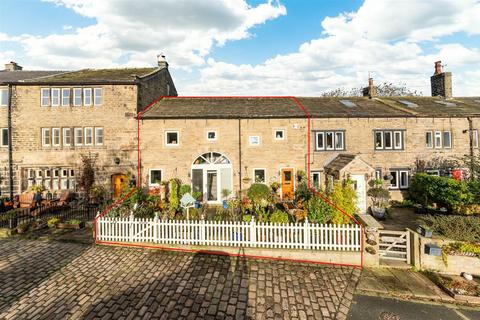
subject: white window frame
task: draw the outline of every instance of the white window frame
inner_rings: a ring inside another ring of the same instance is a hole
[[[452,148],[452,135],[451,131],[447,130],[445,131],[443,131],[443,138],[442,136],[443,142],[443,148],[450,149]],[[445,142],[446,142],[445,136],[448,135],[449,139],[448,138],[449,143],[448,147]]]
[[[9,135],[8,128],[1,128],[0,145],[2,147],[7,147],[9,146],[9,142],[10,138]],[[3,141],[3,137],[5,131],[7,135],[7,144],[4,144]]]
[[[393,131],[387,130],[385,130],[383,136],[384,134],[384,149],[387,150],[393,150],[394,141],[393,140]],[[390,140],[389,138],[390,145],[391,146],[387,147],[387,132],[390,136]]]
[[[62,88],[61,91],[61,105],[64,106],[70,106],[71,102],[71,89],[69,88]],[[65,103],[65,99],[66,97],[65,93],[68,92],[68,99],[67,103]]]
[[[42,178],[43,180],[43,171],[41,169],[37,169],[36,172],[35,178],[36,176],[36,178],[41,180]]]
[[[260,146],[261,144],[261,137],[258,135],[253,135],[249,136],[249,145],[252,146]],[[256,142],[253,140],[257,140],[257,142]]]
[[[164,135],[165,137],[165,146],[170,147],[178,147],[180,144],[180,134],[178,130],[167,130]],[[176,133],[177,135],[177,139],[176,143],[168,143],[168,134],[171,133]]]
[[[92,102],[93,97],[93,93],[91,88],[83,88],[83,105],[86,106],[92,106],[93,104],[93,100]],[[87,103],[87,98],[89,98],[90,99],[89,103]],[[87,92],[89,92],[89,96],[87,97]]]
[[[333,131],[325,131],[325,149],[328,150],[335,150],[335,132]],[[332,137],[332,145],[330,148],[328,145],[328,135],[331,135]]]
[[[53,178],[59,178],[60,174],[60,169],[55,169],[51,170],[54,172],[52,174]]]
[[[83,133],[83,128],[81,127],[75,127],[74,130],[74,145],[77,146],[82,146],[83,144],[83,138],[84,140]],[[82,142],[78,143],[77,142],[77,136],[78,138],[77,132],[79,132],[81,133],[81,137],[80,141]]]
[[[52,107],[56,107],[60,106],[61,102],[61,92],[60,88],[52,88],[51,91],[51,105]],[[55,102],[54,96],[56,93],[56,100]]]
[[[84,145],[87,146],[92,146],[94,143],[94,134],[93,127],[85,127],[84,130]],[[87,143],[87,134],[88,130],[90,132],[90,136],[91,142]]]
[[[70,179],[71,177],[75,177],[75,170],[73,169],[69,169],[69,175]]]
[[[68,169],[64,168],[62,168],[61,171],[61,177],[63,178],[67,178],[68,176]]]
[[[149,169],[149,180],[148,178],[149,186],[152,187],[156,187],[160,186],[160,183],[155,183],[151,181],[152,175],[152,171],[160,171],[161,175],[161,179],[164,179],[164,173],[163,169],[157,168],[153,168]]]
[[[82,88],[73,88],[73,102],[72,100],[73,106],[82,106],[83,99],[82,95],[83,91]],[[77,99],[79,99],[78,102],[80,103],[77,103]]]
[[[473,129],[472,136],[472,141],[473,139],[472,144],[473,148],[479,148],[479,140],[478,131],[477,129]]]
[[[321,171],[317,170],[313,170],[315,171],[311,171],[311,187],[315,188],[314,183],[313,185],[314,177],[314,176],[318,176],[318,183],[319,181],[318,189],[321,189]]]
[[[275,129],[274,132],[274,140],[281,141],[285,140],[285,129]],[[277,135],[278,132],[281,132],[282,134],[281,138],[278,138]]]
[[[434,147],[437,149],[442,148],[443,142],[442,131],[435,131],[434,134]],[[439,138],[439,140],[436,139]],[[439,142],[439,143],[436,142],[440,141]]]
[[[431,149],[434,147],[434,136],[433,131],[426,131],[425,136],[425,138],[426,148]],[[428,138],[428,137],[430,136],[430,142]]]
[[[0,106],[5,107],[9,106],[8,105],[9,96],[9,92],[8,88],[0,88]],[[6,97],[6,101],[5,104],[2,103],[3,97]]]
[[[52,179],[52,190],[60,190],[60,184],[59,179]]]
[[[377,180],[379,179],[383,180],[382,175],[382,169],[380,168],[376,168],[375,171],[375,179]]]
[[[46,179],[50,179],[51,177],[51,173],[50,169],[45,169],[44,172],[44,176]]]
[[[403,132],[401,131],[393,131],[393,148],[396,150],[402,150],[403,148]],[[399,142],[398,144],[396,143]],[[397,138],[398,136],[398,140]]]
[[[46,107],[50,106],[51,97],[50,94],[50,88],[41,88],[41,99],[40,103],[42,107]],[[47,92],[48,94],[46,98],[47,100],[45,104],[44,102],[44,92]]]
[[[409,187],[409,171],[407,170],[400,170],[399,169],[398,174],[399,189],[408,189]],[[402,185],[402,174],[405,174],[406,178],[406,184],[404,185]]]
[[[100,146],[104,144],[104,131],[103,127],[95,127],[95,136],[94,141],[95,139],[95,145],[96,145]],[[97,137],[99,136],[98,134],[101,130],[101,135],[102,141],[100,142],[98,142]]]
[[[60,179],[60,189],[63,190],[67,190],[69,189],[68,184],[68,179]]]
[[[325,132],[321,131],[323,132],[316,132],[316,136],[315,145],[316,150],[325,150]],[[322,147],[319,146],[319,141],[322,141]],[[321,136],[321,139],[318,137]]]
[[[345,150],[344,141],[344,139],[345,135],[343,131],[335,131],[334,134],[334,144],[335,150]],[[337,139],[340,134],[341,140],[341,147],[337,147]]]
[[[42,128],[41,131],[42,146],[45,147],[50,147],[51,145],[51,132],[50,128]],[[45,143],[46,134],[44,133],[48,132],[48,143]]]
[[[52,128],[51,131],[51,142],[52,146],[53,146],[57,147],[61,145],[61,133],[60,128]],[[55,132],[58,133],[58,143],[55,143]]]
[[[208,130],[206,134],[206,137],[207,141],[216,141],[217,139],[217,131],[215,130]],[[212,133],[214,133],[214,138],[209,138],[209,134]]]
[[[267,172],[266,168],[255,168],[252,170],[253,174],[253,182],[255,183],[259,183],[266,184],[268,180],[267,179]],[[264,175],[264,181],[262,182],[257,182],[256,180],[256,176],[255,172],[258,171],[263,171]]]
[[[63,146],[71,146],[72,144],[72,129],[68,127],[69,128],[63,128]],[[68,136],[70,140],[68,143],[66,137]],[[67,136],[66,132],[70,132],[69,133]]]
[[[378,131],[374,131],[374,142],[375,146],[374,146],[376,150],[383,150],[384,148],[384,131],[376,130]],[[376,145],[377,139],[377,134],[380,134],[381,139],[380,140],[380,146],[378,146]]]
[[[100,88],[98,87],[93,89],[93,102],[94,106],[101,106],[103,103],[103,88]],[[98,95],[97,92],[99,91],[100,93],[100,103],[97,103],[97,99]]]

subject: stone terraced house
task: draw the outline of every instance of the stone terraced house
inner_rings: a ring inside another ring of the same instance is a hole
[[[25,191],[34,184],[40,184],[53,192],[66,189],[76,190],[83,156],[94,158],[97,168],[97,179],[109,187],[114,195],[118,196],[123,185],[129,182],[137,166],[137,113],[160,96],[173,96],[177,95],[166,61],[162,57],[157,68],[95,69],[89,69],[67,72],[48,72],[24,71],[14,63],[7,65],[5,70],[0,72],[0,88],[2,95],[1,124],[3,137],[0,151],[2,194],[17,194]]]
[[[365,97],[332,98],[304,97],[178,97],[165,60],[160,59],[158,68],[86,70],[40,74],[20,70],[0,72],[2,146],[0,150],[0,178],[3,194],[11,188],[14,195],[24,191],[34,184],[42,184],[50,190],[77,189],[81,155],[95,156],[98,169],[97,179],[118,196],[121,188],[137,171],[137,126],[140,122],[141,175],[143,186],[154,187],[164,180],[178,178],[203,194],[203,200],[220,204],[224,188],[234,192],[245,189],[255,182],[268,183],[277,182],[281,185],[280,193],[284,199],[291,198],[297,186],[297,174],[310,171],[312,186],[326,188],[333,180],[351,178],[358,193],[359,207],[363,212],[368,204],[366,193],[369,181],[376,178],[386,179],[394,199],[400,199],[409,186],[409,180],[417,165],[417,160],[422,160],[431,174],[451,175],[456,168],[438,167],[439,159],[449,159],[478,152],[478,131],[480,124],[480,98],[452,98],[451,73],[443,72],[438,62],[431,78],[433,97],[376,97],[372,80],[364,91]],[[142,111],[141,121],[137,122],[137,112]]]

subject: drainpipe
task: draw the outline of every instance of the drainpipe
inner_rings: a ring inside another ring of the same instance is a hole
[[[473,136],[473,121],[471,117],[467,117],[467,119],[469,126],[469,142],[470,162],[470,180],[474,180],[474,155]]]
[[[242,119],[238,118],[238,138],[239,150],[238,148],[239,154],[239,194],[241,197],[242,183],[242,152],[241,125],[241,120]]]
[[[9,141],[8,146],[8,157],[9,177],[9,196],[12,201],[13,199],[13,156],[12,133],[12,92],[13,92],[11,83],[8,86],[8,106],[7,117],[8,125],[7,123],[8,133],[8,137]]]

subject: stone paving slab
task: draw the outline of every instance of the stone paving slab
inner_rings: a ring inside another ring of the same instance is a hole
[[[426,277],[420,273],[402,269],[380,268],[364,268],[357,287],[357,292],[370,294],[374,293],[377,294],[395,296],[405,298],[413,298],[418,299],[453,303],[455,300],[445,293]]]
[[[317,319],[346,319],[360,273],[358,269],[267,260],[257,260],[217,255],[197,254],[85,245],[84,244],[25,240],[0,240],[0,319]]]

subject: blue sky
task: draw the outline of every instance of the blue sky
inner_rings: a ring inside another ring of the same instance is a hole
[[[429,77],[433,70],[433,61],[442,60],[447,70],[454,72],[454,95],[480,95],[480,4],[478,0],[440,0],[436,1],[392,0],[349,0],[345,1],[297,0],[270,1],[266,0],[217,0],[203,1],[143,0],[138,2],[107,0],[0,0],[0,60],[13,60],[30,69],[72,69],[155,65],[156,53],[165,53],[180,94],[281,94],[314,95],[339,87],[358,87],[365,84],[368,72],[372,70],[376,82],[406,83],[411,88],[429,94]]]

